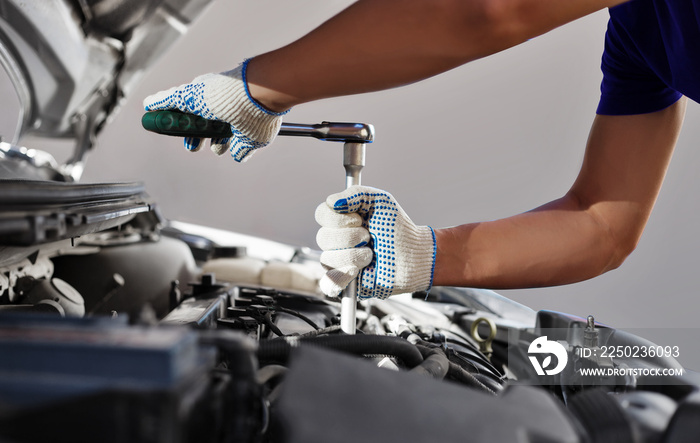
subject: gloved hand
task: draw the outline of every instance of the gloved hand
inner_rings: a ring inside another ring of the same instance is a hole
[[[354,186],[342,192],[332,195],[316,209],[315,218],[321,227],[317,234],[317,242],[322,251],[321,262],[327,272],[320,282],[321,291],[330,296],[337,296],[359,274],[358,298],[373,298],[385,299],[391,295],[431,289],[435,261],[436,243],[433,229],[428,226],[416,226],[399,205],[391,194],[378,189],[361,186]]]
[[[146,111],[174,109],[193,114],[212,120],[224,121],[231,124],[232,137],[211,139],[211,148],[218,156],[227,150],[231,152],[234,159],[239,162],[243,161],[257,149],[265,146],[273,141],[279,130],[283,116],[287,112],[277,113],[265,109],[250,96],[246,79],[247,60],[235,69],[219,74],[207,74],[197,77],[190,83],[151,95],[144,100],[143,104]],[[198,138],[185,138],[185,147],[191,151],[197,151],[201,146],[202,140]]]

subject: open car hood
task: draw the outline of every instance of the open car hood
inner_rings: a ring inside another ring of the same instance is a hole
[[[25,135],[70,139],[75,143],[73,154],[64,165],[52,165],[44,160],[41,167],[53,169],[47,179],[77,181],[83,172],[85,157],[94,144],[95,138],[145,71],[180,37],[211,0],[73,0],[39,1],[0,0],[0,64],[6,71],[16,90],[20,105],[18,124],[12,143],[0,146],[0,161],[12,157],[12,161],[18,160],[10,151],[20,151],[19,144]]]

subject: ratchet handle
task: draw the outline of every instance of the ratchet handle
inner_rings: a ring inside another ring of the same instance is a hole
[[[145,113],[142,118],[142,125],[146,130],[165,135],[200,138],[224,138],[232,136],[231,126],[227,122],[206,119],[203,117],[175,110],[159,110]],[[372,125],[357,123],[329,122],[323,122],[319,124],[282,123],[278,135],[283,136],[301,136],[310,137],[325,141],[351,142],[358,143],[372,143],[374,136],[374,129]]]
[[[143,116],[141,121],[143,126],[146,130],[165,135],[200,138],[224,138],[232,136],[231,128],[229,124],[221,121],[209,120],[203,117],[174,110],[161,110],[157,111],[146,112]]]

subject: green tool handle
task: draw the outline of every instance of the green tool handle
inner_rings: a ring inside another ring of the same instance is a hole
[[[226,122],[206,119],[200,116],[170,109],[146,112],[142,118],[142,124],[145,129],[160,134],[183,137],[206,138],[224,138],[232,136],[231,126]],[[282,123],[278,135],[285,136],[299,136],[312,137],[320,140],[329,141],[360,143],[372,143],[374,136],[374,129],[372,125],[357,123],[329,122],[323,122],[319,124]]]
[[[230,137],[232,134],[230,125],[225,122],[206,119],[203,117],[174,110],[159,110],[145,113],[142,118],[142,125],[146,130],[166,135],[186,137],[203,138],[221,138]]]

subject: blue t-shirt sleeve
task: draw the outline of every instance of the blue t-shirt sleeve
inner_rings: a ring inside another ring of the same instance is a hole
[[[597,114],[608,115],[630,115],[647,113],[656,111],[666,108],[680,99],[681,94],[670,88],[662,81],[658,77],[645,62],[643,58],[635,49],[634,43],[622,27],[615,24],[614,20],[609,20],[605,41],[605,48],[602,60],[603,79],[601,86],[601,97],[597,110]]]

